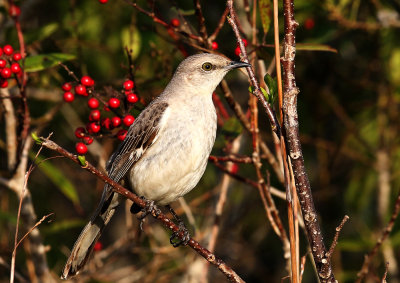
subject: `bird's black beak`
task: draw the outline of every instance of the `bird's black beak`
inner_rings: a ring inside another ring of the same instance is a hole
[[[252,65],[250,64],[245,62],[235,61],[231,61],[227,67],[229,69],[233,69],[245,67],[249,67]]]

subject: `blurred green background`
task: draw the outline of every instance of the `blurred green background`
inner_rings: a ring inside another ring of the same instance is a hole
[[[346,214],[350,217],[341,234],[332,260],[338,282],[353,282],[362,265],[364,254],[370,251],[390,217],[399,189],[400,173],[399,119],[400,85],[400,4],[399,0],[341,1],[295,0],[295,18],[300,24],[296,37],[297,45],[307,44],[305,50],[298,50],[296,56],[296,80],[299,88],[298,111],[305,160],[327,247],[333,239],[335,228]],[[103,5],[95,0],[75,1],[32,0],[15,2],[22,10],[20,18],[29,57],[57,53],[73,55],[74,59],[64,62],[77,76],[90,75],[96,82],[96,90],[111,87],[120,92],[124,78],[130,77],[125,45],[133,51],[134,75],[137,93],[142,100],[132,112],[136,116],[145,103],[161,92],[184,56],[178,47],[183,47],[190,55],[198,51],[182,37],[175,41],[166,29],[125,1],[112,0]],[[115,247],[103,265],[101,259],[93,260],[88,272],[77,278],[77,282],[194,282],[185,277],[202,259],[188,248],[172,249],[168,242],[169,232],[149,218],[143,233],[138,232],[136,217],[124,213],[122,209],[100,240],[106,248],[127,235],[134,235],[120,247]],[[42,163],[30,176],[28,185],[38,218],[53,212],[50,223],[44,222],[39,227],[44,244],[48,247],[47,257],[50,270],[57,278],[75,239],[95,208],[102,191],[102,183],[67,159],[58,158]],[[215,254],[231,265],[246,282],[278,282],[287,275],[280,239],[273,233],[256,189],[236,181],[232,181],[223,214]],[[73,80],[61,66],[29,72],[27,93],[33,128],[40,124],[39,117],[61,102],[59,111],[40,133],[44,136],[53,131],[53,140],[70,151],[74,151],[74,129],[85,124],[89,111],[83,98],[78,98],[71,104],[62,103],[61,84]],[[218,185],[223,175],[213,164],[209,164],[205,175],[196,190],[187,195],[196,223],[196,239],[206,244],[218,191]],[[185,31],[197,33],[198,25],[193,3],[189,1],[139,1],[138,5],[168,23],[178,17]],[[0,258],[9,263],[12,253],[18,204],[17,196],[5,186],[0,186]],[[400,239],[398,222],[383,249],[375,258],[372,270],[378,278],[383,276],[386,261],[390,261],[388,281],[397,283]],[[6,1],[0,1],[0,46],[10,44],[18,49],[17,33],[12,20],[8,15]],[[101,169],[118,141],[104,137],[89,147],[88,160]],[[225,1],[205,1],[201,3],[209,35],[214,31],[225,8]],[[235,60],[239,59],[235,54],[236,41],[230,26],[226,22],[217,37],[218,51]],[[246,111],[248,95],[246,79],[235,73],[226,77],[236,99]],[[227,141],[241,133],[241,126],[227,132],[224,126],[219,128],[217,142],[212,154],[223,155]],[[4,145],[5,134],[3,114],[0,119],[0,177],[7,179],[13,174],[7,170],[7,156]],[[245,36],[251,43],[251,34],[243,1],[234,1]],[[16,270],[28,279],[29,261],[22,246],[18,248]],[[273,59],[273,48],[249,45],[248,51],[256,53],[268,66]],[[270,128],[265,115],[260,107],[260,125],[262,138],[273,148]],[[258,43],[273,44],[272,25],[265,35],[257,15]],[[308,257],[303,282],[318,282]],[[251,155],[251,138],[244,132],[240,153]],[[252,165],[240,165],[238,174],[256,180]],[[271,186],[283,190],[267,162],[263,159],[263,172],[271,171]],[[224,282],[224,278],[214,267],[210,267],[209,282]],[[286,225],[286,202],[276,198],[276,204]],[[0,282],[8,282],[9,270],[0,264]],[[301,232],[301,256],[307,253],[307,242]],[[329,46],[338,52],[313,51],[311,47],[320,49]],[[56,156],[54,152],[43,150],[41,158]],[[231,114],[220,89],[217,93]],[[280,28],[282,41],[283,20],[280,8]],[[40,147],[35,144],[31,151],[32,158]],[[13,85],[10,93],[19,93]],[[130,271],[124,276],[127,265]]]

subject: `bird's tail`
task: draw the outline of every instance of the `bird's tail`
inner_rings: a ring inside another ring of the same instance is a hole
[[[106,193],[104,193],[101,201],[96,211],[92,217],[89,223],[85,226],[74,245],[71,254],[68,259],[62,272],[61,279],[66,279],[77,274],[78,274],[89,258],[96,242],[99,238],[104,228],[108,223],[114,213],[116,208],[122,200],[118,193],[111,193],[106,198]]]

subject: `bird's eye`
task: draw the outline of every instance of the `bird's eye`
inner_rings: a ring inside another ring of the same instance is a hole
[[[205,71],[211,71],[213,67],[213,65],[211,63],[207,62],[202,65],[202,69]]]

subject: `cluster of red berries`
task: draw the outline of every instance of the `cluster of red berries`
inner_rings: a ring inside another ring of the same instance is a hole
[[[235,49],[235,54],[238,56],[240,56],[241,52],[239,45],[238,43]],[[242,39],[243,42],[246,48],[248,45],[248,41],[246,39]]]
[[[75,100],[75,95],[86,97],[88,97],[87,105],[91,111],[88,117],[89,122],[86,125],[86,127],[78,127],[75,131],[75,136],[83,141],[76,143],[76,152],[79,154],[87,154],[87,145],[90,145],[93,141],[93,136],[100,134],[100,132],[105,133],[109,132],[117,128],[124,127],[128,127],[133,124],[135,119],[132,115],[128,114],[121,118],[120,116],[108,117],[103,118],[99,109],[100,105],[100,101],[92,95],[94,92],[94,80],[88,76],[83,76],[75,86],[69,82],[63,84],[62,88],[64,92],[63,97],[64,101],[71,102]],[[138,96],[133,92],[134,86],[134,82],[131,80],[126,80],[123,84],[123,92],[125,95],[126,104],[131,105],[138,102]],[[112,97],[104,104],[104,111],[117,110],[121,104],[120,98]],[[121,141],[125,139],[127,133],[126,129],[122,128],[116,133],[116,137]]]
[[[18,52],[14,52],[13,46],[9,45],[5,45],[2,49],[0,46],[0,88],[4,88],[8,87],[8,81],[12,76],[13,74],[19,76],[23,75],[22,74],[22,69],[19,63],[17,62],[22,59],[22,55]]]

